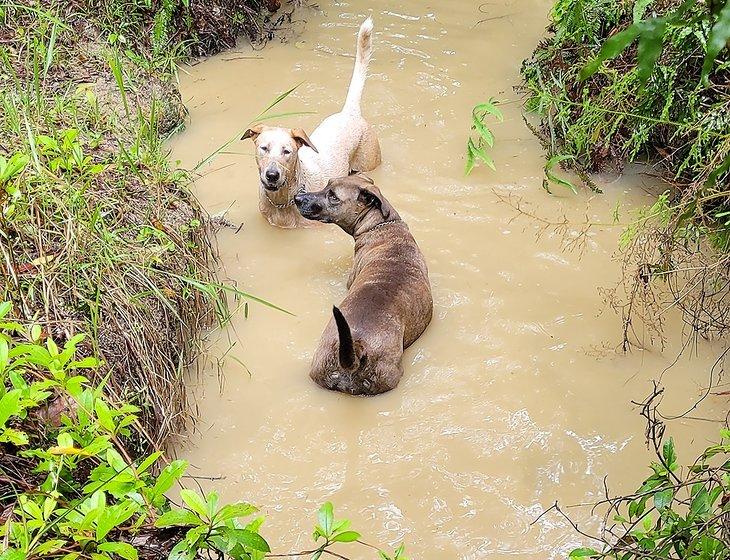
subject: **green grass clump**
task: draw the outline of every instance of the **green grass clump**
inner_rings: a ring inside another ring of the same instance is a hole
[[[723,44],[730,35],[730,2],[690,0],[607,2],[600,0],[558,0],[553,7],[548,35],[521,68],[527,109],[539,117],[539,125],[534,128],[551,159],[558,158],[585,179],[588,172],[622,168],[626,162],[646,162],[670,187],[653,208],[643,213],[622,240],[627,274],[624,301],[615,301],[624,313],[626,338],[633,332],[633,318],[660,330],[666,306],[679,307],[692,331],[706,336],[725,335],[730,327],[730,307],[725,303],[730,287],[730,111],[730,58]]]
[[[219,291],[210,287],[213,276],[213,257],[203,212],[185,187],[189,181],[185,173],[169,168],[162,135],[179,124],[184,114],[171,75],[137,66],[115,43],[100,35],[82,15],[61,3],[18,6],[0,8],[0,23],[4,38],[0,48],[0,166],[0,300],[13,301],[18,319],[32,320],[43,327],[43,334],[65,342],[81,332],[90,333],[83,351],[102,357],[106,393],[116,401],[128,401],[138,407],[148,440],[138,444],[158,446],[184,426],[187,408],[182,370],[193,360],[202,327],[210,322],[220,301]]]

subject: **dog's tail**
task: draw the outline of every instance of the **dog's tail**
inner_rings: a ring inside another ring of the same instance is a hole
[[[361,24],[358,35],[355,64],[346,100],[342,110],[359,113],[362,94],[367,76],[367,70],[370,60],[372,52],[372,40],[373,22],[370,16]]]
[[[339,338],[339,362],[341,367],[346,370],[351,369],[356,366],[359,360],[356,354],[355,348],[350,328],[344,316],[338,307],[333,306],[333,314],[337,326]]]

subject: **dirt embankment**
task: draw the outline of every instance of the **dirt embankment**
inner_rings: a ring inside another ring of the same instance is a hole
[[[188,175],[168,165],[162,137],[183,125],[185,113],[175,81],[175,65],[187,56],[211,54],[232,46],[240,34],[262,42],[291,17],[291,5],[279,11],[280,1],[241,0],[132,2],[128,0],[40,1],[0,9],[0,79],[4,84],[0,96],[0,239],[0,300],[13,303],[12,318],[24,324],[39,324],[42,339],[50,338],[61,345],[80,332],[88,335],[80,351],[103,360],[96,376],[112,399],[140,406],[140,438],[129,445],[137,449],[159,447],[184,428],[189,416],[182,373],[197,355],[202,328],[226,317],[225,294],[215,282],[214,255],[205,214],[187,189]],[[53,398],[45,411],[57,418],[66,403]],[[2,444],[5,458],[15,455],[11,444]]]

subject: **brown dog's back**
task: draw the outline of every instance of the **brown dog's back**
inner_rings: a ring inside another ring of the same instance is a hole
[[[433,304],[426,263],[406,224],[398,219],[364,234],[356,239],[354,262],[349,292],[326,327],[315,355],[310,374],[313,380],[323,387],[352,394],[377,394],[393,389],[398,383],[403,373],[401,362],[403,350],[412,344],[423,332],[431,320]]]

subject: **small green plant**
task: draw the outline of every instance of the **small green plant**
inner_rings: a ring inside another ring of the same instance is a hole
[[[681,470],[672,438],[657,446],[657,460],[651,464],[652,473],[633,494],[608,499],[607,527],[603,534],[594,538],[603,544],[600,550],[593,547],[580,547],[570,552],[570,558],[583,558],[621,560],[662,560],[671,559],[704,560],[725,560],[730,557],[730,542],[727,523],[730,516],[730,430],[722,430],[720,443],[707,448],[691,466]]]
[[[574,156],[568,155],[556,155],[547,159],[544,169],[544,177],[542,187],[550,194],[550,184],[554,184],[563,187],[567,188],[577,195],[578,190],[574,183],[566,179],[560,177],[554,173],[555,167],[566,161],[575,160]]]
[[[170,551],[170,560],[194,559],[201,551],[210,550],[237,560],[263,558],[264,554],[271,551],[269,545],[259,533],[259,529],[264,522],[264,517],[257,517],[244,524],[239,519],[249,517],[258,511],[256,507],[243,502],[229,504],[219,507],[219,498],[217,492],[211,492],[204,497],[188,489],[184,489],[179,493],[187,509],[172,509],[156,519],[155,526],[160,528],[175,527],[186,527],[185,537]]]
[[[179,494],[185,507],[175,507],[165,494],[184,476],[188,463],[179,459],[166,464],[159,450],[134,459],[124,445],[138,427],[138,408],[126,403],[113,404],[103,395],[103,383],[95,386],[80,372],[93,372],[101,365],[93,356],[79,357],[85,348],[82,334],[71,338],[60,348],[38,324],[24,325],[12,318],[12,304],[4,302],[0,304],[0,445],[4,452],[13,448],[24,461],[25,470],[5,469],[7,455],[0,464],[0,474],[11,491],[0,495],[0,509],[11,513],[0,527],[0,538],[6,545],[0,560],[38,560],[42,558],[110,560],[137,560],[139,553],[130,542],[139,531],[173,530],[169,560],[191,560],[212,554],[237,560],[261,560],[272,550],[260,532],[264,519],[253,505],[243,502],[221,504],[215,490],[203,495],[183,487]],[[360,540],[361,534],[350,529],[350,520],[336,520],[331,502],[321,506],[313,535],[317,548],[300,554],[317,558],[324,554],[335,555],[330,549],[334,544],[358,542],[379,552],[382,559],[406,560],[401,545],[393,558]],[[39,430],[37,418],[46,417],[46,424]],[[62,407],[54,412],[54,403],[61,403]],[[24,430],[22,426],[37,426],[32,430]]]
[[[494,160],[486,152],[487,147],[492,148],[494,144],[494,134],[484,121],[489,114],[499,122],[503,122],[503,115],[501,111],[497,106],[498,102],[491,97],[488,102],[482,103],[475,106],[472,111],[472,119],[471,130],[476,132],[468,137],[467,144],[465,174],[469,176],[478,161],[480,161],[491,169],[495,170]]]

